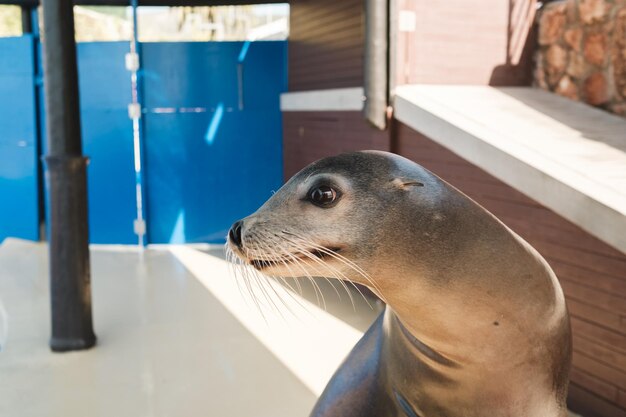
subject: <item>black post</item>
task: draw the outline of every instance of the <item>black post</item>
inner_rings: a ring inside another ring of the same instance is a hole
[[[32,23],[32,18],[31,14],[32,10],[29,6],[22,6],[21,8],[21,12],[22,30],[23,34],[28,34],[33,32]]]
[[[44,48],[44,77],[48,150],[45,160],[47,167],[50,209],[50,236],[49,241],[52,330],[50,346],[53,351],[64,351],[86,349],[94,345],[96,339],[92,325],[89,253],[88,244],[87,202],[86,166],[88,161],[82,154],[80,128],[77,66],[74,33],[73,4],[71,0],[46,0],[42,2],[44,22],[43,44]]]

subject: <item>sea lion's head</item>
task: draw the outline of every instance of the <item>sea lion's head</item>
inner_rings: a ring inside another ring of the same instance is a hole
[[[320,276],[338,278],[366,285],[384,300],[411,336],[402,342],[413,346],[411,355],[403,356],[394,372],[401,374],[407,363],[427,350],[425,364],[418,370],[430,369],[436,355],[466,365],[467,373],[461,378],[467,391],[456,391],[471,398],[478,385],[488,385],[485,392],[498,392],[504,386],[503,396],[516,391],[508,389],[513,375],[524,390],[521,398],[544,393],[564,404],[569,363],[570,335],[565,302],[556,277],[538,253],[491,214],[456,189],[412,161],[390,153],[369,151],[344,154],[316,161],[294,176],[255,213],[234,224],[228,235],[228,247],[244,263],[267,275],[281,277]],[[496,377],[488,378],[475,367],[494,370]],[[538,415],[526,410],[514,415]],[[487,408],[506,397],[497,397]]]
[[[424,216],[433,216],[438,209],[433,193],[441,193],[440,180],[416,164],[400,156],[384,152],[367,151],[343,154],[319,160],[305,168],[294,176],[260,208],[253,214],[235,223],[229,231],[227,245],[241,260],[267,275],[284,277],[305,276],[331,276],[372,286],[367,277],[368,272],[375,268],[375,254],[381,250],[410,252],[415,242],[409,241],[412,231]]]

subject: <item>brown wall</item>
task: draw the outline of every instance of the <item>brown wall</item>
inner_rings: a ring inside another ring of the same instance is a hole
[[[415,11],[416,28],[414,32],[398,33],[394,54],[397,63],[396,84],[421,83],[514,85],[530,85],[532,80],[532,53],[535,45],[534,22],[536,0],[488,0],[477,2],[458,0],[435,2],[424,0],[399,0],[398,10]],[[364,0],[293,0],[291,6],[289,49],[289,91],[296,91],[363,86],[364,28]]]
[[[363,41],[364,37],[363,14],[363,0],[296,0],[291,2],[290,17],[290,30],[288,51],[289,57],[289,78],[288,85],[290,91],[302,91],[320,89],[354,87],[363,85]]]
[[[389,136],[387,131],[382,132],[372,127],[365,122],[361,112],[283,112],[284,172],[286,180],[302,168],[315,160],[343,152],[372,149],[389,151]]]
[[[398,10],[415,11],[416,27],[414,32],[398,32],[396,84],[400,85],[416,83],[435,84],[530,85],[532,77],[532,52],[534,45],[534,33],[532,28],[535,11],[535,0],[483,0],[479,1],[451,0],[436,2],[425,0],[399,0]]]
[[[574,366],[571,377],[570,406],[587,417],[626,417],[626,301],[626,256],[534,201],[446,149],[398,122],[394,129],[394,139],[390,140],[389,132],[380,132],[367,125],[359,112],[284,112],[284,129],[285,177],[289,177],[307,164],[322,157],[352,150],[367,149],[392,150],[419,163],[460,189],[496,215],[537,249],[547,259],[559,278],[565,292],[572,320],[574,339]]]

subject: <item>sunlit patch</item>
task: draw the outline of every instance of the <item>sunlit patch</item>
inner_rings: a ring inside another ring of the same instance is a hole
[[[362,336],[362,332],[352,327],[311,303],[304,298],[274,281],[261,276],[257,271],[248,266],[236,267],[247,270],[248,280],[244,283],[246,290],[238,286],[238,281],[234,279],[225,279],[233,265],[225,261],[190,248],[180,246],[169,249],[177,258],[224,306],[249,331],[305,385],[318,397],[334,373],[350,351]]]

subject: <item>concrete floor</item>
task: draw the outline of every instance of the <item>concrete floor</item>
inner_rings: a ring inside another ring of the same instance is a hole
[[[306,417],[333,372],[380,311],[381,305],[369,306],[352,290],[355,308],[344,294],[341,300],[327,282],[317,281],[324,295],[326,310],[317,307],[317,297],[311,284],[301,282],[302,296],[290,293],[274,282],[271,291],[281,293],[285,306],[279,300],[280,314],[270,303],[261,301],[261,310],[238,288],[220,249],[200,250],[179,246],[150,249],[140,254],[134,247],[92,247],[91,254],[95,330],[98,337],[98,345],[89,351],[55,354],[48,349],[49,319],[47,248],[44,244],[8,239],[0,247],[0,367],[0,417],[195,417],[204,416],[229,417]]]
[[[239,292],[219,249],[205,252],[185,247],[150,249],[141,254],[131,247],[93,247],[91,253],[95,331],[99,342],[93,350],[54,355],[48,348],[49,320],[47,254],[46,245],[9,239],[0,246],[0,304],[4,309],[0,322],[0,416],[23,417],[93,417],[218,416],[291,417],[306,416],[334,370],[378,313],[379,306],[370,307],[356,298],[355,310],[344,296],[341,301],[330,287],[322,282],[328,313],[316,306],[312,287],[304,285],[303,296],[283,296],[293,313],[281,307],[282,315],[262,304],[263,314]],[[277,284],[271,284],[277,292],[286,291]]]

